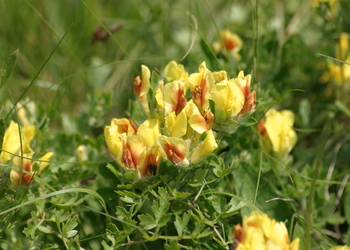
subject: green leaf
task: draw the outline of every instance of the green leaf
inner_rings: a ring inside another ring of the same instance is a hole
[[[216,109],[215,111],[214,118],[216,124],[220,124],[222,123],[226,120],[227,116],[225,111],[220,109]]]
[[[174,240],[172,241],[170,241],[170,246],[169,244],[165,244],[164,247],[166,250],[180,250],[181,248],[181,247],[178,243],[178,241]]]
[[[0,75],[0,89],[4,86],[7,81],[12,73],[16,65],[17,60],[19,51],[18,49],[14,51],[8,59],[7,61],[5,70],[3,75]]]
[[[350,117],[350,109],[342,102],[338,100],[335,102],[336,107],[338,107],[343,113],[349,117]]]
[[[187,192],[179,192],[175,190],[174,189],[174,194],[176,199],[179,199],[187,197],[191,195],[191,193]]]
[[[244,117],[244,118],[241,123],[242,126],[244,126],[248,127],[256,125],[259,122],[252,116],[251,115]]]
[[[158,85],[158,83],[161,79],[161,78],[158,72],[154,70],[153,70],[151,74],[150,85],[152,86],[150,86],[153,90],[157,90],[156,89]]]
[[[122,196],[125,196],[133,198],[139,198],[141,197],[133,192],[129,191],[122,191],[118,190],[114,192],[116,192],[116,193]]]
[[[290,220],[291,216],[287,205],[285,201],[280,200],[276,200],[268,201],[274,198],[278,197],[277,193],[273,191],[279,189],[274,185],[273,181],[268,181],[261,177],[258,190],[259,194],[257,197],[255,205],[261,210],[267,213],[270,217],[280,221]],[[235,186],[237,195],[248,201],[253,201],[255,196],[256,186],[258,182],[258,173],[256,168],[244,162],[242,162],[233,172],[235,182]],[[242,216],[249,216],[253,209],[254,208],[246,206],[241,210]]]
[[[47,234],[54,233],[54,232],[50,230],[52,229],[43,226],[38,226],[38,230],[42,232]]]
[[[160,219],[157,223],[157,227],[162,227],[166,225],[169,221],[171,218],[172,214],[171,213],[167,213],[169,214],[166,214],[160,218]]]
[[[232,197],[229,203],[225,205],[225,211],[223,215],[222,214],[222,218],[225,218],[233,215],[237,213],[238,213],[239,210],[247,206],[247,203],[243,201],[233,198]]]
[[[177,215],[174,222],[174,225],[176,229],[179,236],[181,236],[183,233],[188,223],[191,216],[189,213],[185,213],[182,217],[182,218]]]
[[[139,215],[138,217],[140,221],[140,225],[142,225],[144,229],[149,230],[154,228],[158,225],[157,224],[154,218],[149,214],[141,214],[143,215]]]

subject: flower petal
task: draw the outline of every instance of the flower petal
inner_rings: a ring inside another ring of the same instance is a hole
[[[217,144],[212,130],[209,130],[207,134],[207,137],[198,145],[194,151],[191,156],[191,163],[196,163],[203,159],[205,157],[211,154],[218,146]]]

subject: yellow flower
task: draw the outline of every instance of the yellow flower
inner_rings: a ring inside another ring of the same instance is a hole
[[[176,115],[178,115],[186,105],[187,101],[185,96],[184,93],[184,82],[175,80],[171,82],[164,85],[163,91],[164,95],[164,99],[165,115],[167,115],[174,111]]]
[[[221,120],[215,120],[215,122],[219,122],[230,121],[234,119],[236,115],[240,113],[244,105],[245,97],[241,89],[235,81],[234,78],[230,80],[224,80],[216,84],[211,92],[210,99],[215,102],[215,116],[218,110],[222,111],[223,117],[220,117]]]
[[[201,111],[204,110],[208,109],[209,104],[208,100],[210,96],[211,87],[214,83],[214,79],[213,75],[211,71],[207,69],[205,61],[199,66],[198,71],[200,72],[191,74],[188,79],[186,85],[191,91],[193,101]]]
[[[20,170],[11,169],[10,174],[10,178],[12,183],[16,186],[20,185],[25,186],[29,186],[30,182],[34,180],[34,176],[39,173],[40,173],[47,167],[49,163],[48,162],[53,155],[53,153],[52,152],[48,152],[42,157],[37,161],[32,162],[31,158],[32,158],[33,153],[23,155],[23,158],[18,156],[14,157],[13,162],[14,167],[25,170],[26,171],[30,173],[23,172]],[[38,164],[39,168],[39,170],[37,171],[33,171],[33,166],[34,164]]]
[[[236,242],[237,246],[236,250],[253,250],[257,249],[262,250],[272,250],[276,249],[283,250],[299,250],[299,238],[297,238],[292,242],[290,242],[287,230],[285,224],[281,222],[276,222],[275,220],[271,219],[265,214],[261,214],[255,211],[248,217],[245,216],[243,220],[243,227],[236,226],[233,236],[233,240]]]
[[[213,45],[215,51],[218,52],[222,50],[224,47],[228,52],[232,52],[235,54],[236,60],[240,60],[240,56],[236,53],[240,51],[243,45],[243,43],[241,39],[236,33],[232,33],[232,32],[226,29],[221,31],[220,30],[221,41],[215,42]]]
[[[12,159],[14,155],[19,152],[22,145],[23,153],[29,153],[33,151],[30,146],[30,141],[34,138],[35,132],[35,126],[31,125],[25,125],[23,128],[16,123],[11,121],[9,126],[5,132],[3,139],[2,150],[0,156],[0,163],[6,163]],[[22,139],[22,143],[21,142]]]
[[[135,171],[136,176],[145,176],[149,174],[155,175],[157,169],[161,159],[161,152],[158,145],[156,143],[156,138],[160,135],[159,128],[159,120],[154,118],[155,119],[148,119],[136,129],[131,120],[125,119],[113,119],[111,125],[112,126],[106,126],[104,132],[105,139],[108,149],[120,165],[127,169]]]
[[[119,135],[120,134],[123,133],[132,134],[136,134],[137,128],[133,121],[131,119],[121,118],[122,119],[113,118],[111,124],[112,125],[116,125],[118,130]]]
[[[84,161],[88,160],[88,150],[87,146],[83,145],[79,145],[77,148],[76,153],[76,157],[78,161]]]
[[[238,85],[241,89],[243,93],[245,99],[244,101],[244,105],[240,113],[241,114],[251,113],[254,110],[256,102],[256,93],[254,90],[251,94],[250,90],[251,76],[250,74],[249,74],[245,76],[243,71],[240,71],[237,78],[235,78],[235,80]]]
[[[188,74],[185,70],[183,65],[179,64],[178,64],[174,61],[172,61],[168,63],[164,70],[164,73],[166,77],[166,80],[169,82],[176,80],[180,81],[184,81],[188,78]]]
[[[329,250],[350,250],[350,247],[348,246],[336,246],[334,247],[333,247]]]
[[[30,143],[33,138],[34,138],[35,134],[35,126],[33,125],[25,125],[23,128],[23,144],[22,142],[23,147],[23,151],[24,153],[28,153],[33,151],[31,147],[30,148]]]
[[[279,154],[284,155],[289,153],[295,145],[297,141],[297,133],[293,130],[294,118],[294,113],[288,110],[284,110],[280,112],[274,109],[270,109],[266,114],[266,119],[264,123],[264,127],[267,135],[272,145],[273,151]],[[263,128],[260,129],[263,130]]]
[[[181,138],[163,136],[159,136],[157,139],[157,143],[159,144],[165,158],[176,165],[183,166],[188,166],[189,162],[187,158],[188,152],[188,146],[186,142]]]
[[[136,77],[134,81],[134,90],[140,101],[143,109],[146,114],[149,115],[150,113],[149,107],[148,105],[147,94],[149,90],[150,86],[150,79],[151,75],[150,71],[147,66],[143,65],[141,66],[142,72],[142,81],[139,76]]]
[[[166,130],[170,136],[171,137],[181,137],[185,135],[187,131],[187,118],[185,113],[183,112],[181,112],[176,116],[175,112],[171,112],[165,119],[165,126]]]
[[[3,139],[2,150],[0,156],[0,163],[6,163],[12,159],[14,154],[19,150],[21,144],[20,141],[20,128],[18,124],[12,121],[11,121],[9,126],[5,132]]]
[[[184,110],[188,119],[188,123],[192,129],[198,133],[202,134],[204,132],[209,131],[213,124],[214,118],[214,116],[210,110],[205,110],[201,113],[198,108],[193,102],[191,99],[187,104]]]

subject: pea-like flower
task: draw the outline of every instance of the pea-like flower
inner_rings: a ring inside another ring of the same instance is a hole
[[[105,127],[104,134],[106,143],[109,150],[119,164],[127,169],[135,171],[137,178],[151,174],[151,175],[155,175],[161,159],[161,152],[158,145],[156,143],[156,138],[160,136],[159,127],[159,120],[155,118],[151,119],[148,119],[136,129],[134,124],[131,120],[125,119],[113,119],[111,125]]]
[[[34,138],[35,132],[35,126],[31,125],[25,125],[23,128],[16,123],[11,121],[9,126],[5,132],[1,149],[0,158],[0,163],[6,163],[11,160],[16,153],[20,151],[21,145],[22,147],[23,153],[28,153],[33,151],[30,146],[30,141]]]
[[[270,109],[266,114],[266,118],[265,121],[261,121],[259,125],[259,131],[264,137],[268,139],[272,146],[273,151],[280,155],[287,155],[292,149],[295,145],[297,141],[297,133],[293,130],[294,118],[294,113],[289,110],[284,110],[280,112],[274,109]]]
[[[245,216],[243,220],[243,226],[237,225],[232,236],[236,246],[235,250],[253,250],[257,249],[262,250],[299,250],[299,238],[297,238],[291,242],[290,241],[286,227],[283,222],[276,222],[275,220],[271,219],[265,214],[261,214],[255,211],[249,217]]]
[[[14,157],[13,162],[13,166],[17,168],[18,169],[11,169],[10,174],[10,178],[12,183],[16,186],[20,185],[24,186],[28,186],[35,178],[33,177],[37,174],[39,174],[48,166],[50,158],[53,156],[53,152],[48,152],[42,157],[37,161],[32,162],[32,159],[33,153],[25,154],[21,157],[18,156]],[[33,167],[36,163],[40,169],[37,171],[33,171]],[[25,170],[27,172],[25,172],[21,170]]]
[[[228,51],[229,52],[234,53],[235,59],[239,61],[240,57],[238,54],[238,53],[241,49],[243,45],[243,43],[241,39],[237,34],[232,32],[229,30],[225,29],[220,31],[221,41],[218,41],[213,44],[214,49],[217,53],[218,52],[224,49]]]

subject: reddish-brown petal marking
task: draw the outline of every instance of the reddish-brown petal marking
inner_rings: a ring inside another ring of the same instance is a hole
[[[253,110],[256,104],[256,93],[255,91],[249,94],[249,95],[245,97],[245,102],[243,107],[241,111],[239,112],[242,114],[247,113]]]
[[[233,240],[237,243],[242,242],[242,236],[243,230],[240,224],[238,224],[234,226],[234,231],[232,237]]]
[[[266,133],[265,122],[264,118],[263,120],[262,118],[258,124],[258,131],[263,137]]]
[[[183,90],[179,90],[178,93],[179,91],[178,97],[179,95],[178,101],[176,105],[175,112],[177,116],[181,111],[182,111],[185,106],[186,106],[187,102],[186,98],[183,93]]]
[[[207,126],[207,131],[212,127],[214,120],[214,114],[209,110],[205,110],[203,114],[203,116],[206,122]]]
[[[169,160],[175,164],[179,164],[184,160],[185,156],[179,151],[174,147],[168,143],[166,143],[165,146],[165,150],[168,160]]]
[[[233,40],[229,39],[225,39],[224,41],[226,49],[228,50],[226,51],[230,51],[233,50],[236,46],[236,44]]]
[[[193,102],[197,107],[201,107],[202,105],[202,91],[200,85],[196,85],[193,91],[192,92],[192,98]]]
[[[141,88],[142,85],[140,84],[142,83],[140,78],[138,75],[134,80],[134,90],[135,92],[138,97],[140,96]]]
[[[134,169],[136,166],[133,159],[132,154],[127,144],[124,147],[122,158],[121,160],[123,165],[131,169]]]

